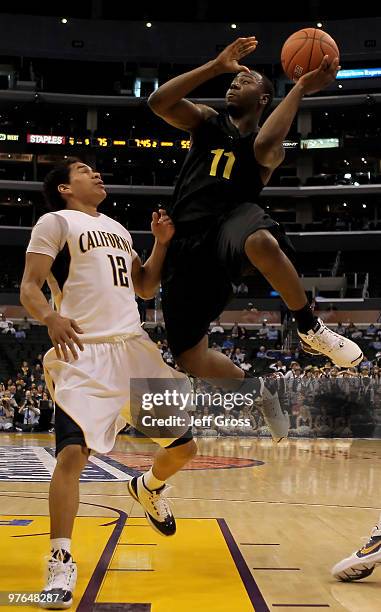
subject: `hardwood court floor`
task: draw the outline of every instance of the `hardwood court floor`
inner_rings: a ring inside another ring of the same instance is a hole
[[[169,493],[178,521],[178,534],[166,540],[148,527],[140,507],[127,494],[125,480],[150,464],[153,444],[119,437],[115,450],[107,457],[95,457],[81,484],[80,516],[75,527],[73,552],[80,568],[74,610],[87,611],[176,612],[233,612],[326,609],[333,611],[380,612],[381,567],[368,579],[356,584],[341,584],[330,578],[330,567],[357,548],[377,520],[381,506],[381,441],[323,440],[287,440],[276,446],[271,441],[242,438],[199,439],[199,455],[190,468],[173,477]],[[47,491],[49,478],[54,462],[50,448],[55,443],[51,435],[1,434],[0,439],[0,487],[1,493],[0,546],[1,560],[0,591],[38,591],[43,581],[43,557],[48,551]],[[12,610],[14,606],[3,606],[0,610]]]

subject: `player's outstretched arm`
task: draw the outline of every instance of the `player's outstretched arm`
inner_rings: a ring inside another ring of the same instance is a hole
[[[47,255],[29,252],[26,256],[26,263],[20,289],[20,300],[22,304],[31,316],[48,327],[48,332],[56,352],[58,358],[61,358],[61,351],[65,362],[69,360],[68,351],[69,349],[76,360],[78,356],[75,345],[81,350],[83,350],[83,346],[77,334],[83,332],[75,321],[61,316],[51,308],[42,291],[42,287],[51,269],[54,259]]]
[[[328,86],[335,80],[337,73],[340,68],[338,57],[330,64],[328,64],[328,56],[324,56],[319,68],[307,73],[300,78],[288,94],[270,115],[261,128],[255,141],[254,146],[255,157],[259,164],[269,168],[274,169],[284,160],[283,142],[287,135],[291,127],[293,121],[298,111],[300,103],[304,95],[315,93]]]
[[[135,257],[132,267],[132,277],[135,293],[143,299],[151,299],[155,296],[160,284],[162,269],[169,244],[175,232],[174,224],[164,209],[159,209],[159,213],[154,212],[152,216],[151,229],[155,239],[154,247],[150,256],[143,266],[139,257]]]
[[[152,111],[173,126],[186,131],[193,131],[207,118],[217,113],[210,107],[193,103],[185,98],[189,93],[202,84],[214,77],[225,73],[245,71],[249,72],[248,67],[240,65],[239,61],[244,57],[256,49],[257,43],[255,37],[239,38],[226,47],[216,58],[197,68],[176,77],[163,84],[148,98],[148,104]]]

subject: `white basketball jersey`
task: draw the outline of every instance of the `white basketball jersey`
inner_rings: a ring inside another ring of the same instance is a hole
[[[46,254],[54,259],[50,274],[47,280],[56,308],[61,315],[75,320],[84,332],[82,340],[140,332],[140,320],[131,275],[132,262],[136,255],[132,248],[132,240],[130,234],[122,225],[105,215],[92,216],[83,212],[74,210],[62,210],[42,216],[33,229],[27,252]]]

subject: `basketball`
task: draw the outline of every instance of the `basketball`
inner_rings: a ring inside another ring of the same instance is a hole
[[[285,42],[282,48],[281,57],[281,61],[284,72],[291,80],[296,81],[303,75],[308,72],[318,68],[324,56],[328,54],[330,63],[337,57],[339,57],[339,49],[334,39],[326,32],[320,29],[314,28],[304,28],[291,35]]]

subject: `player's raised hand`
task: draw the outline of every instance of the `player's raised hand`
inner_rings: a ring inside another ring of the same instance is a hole
[[[329,61],[329,56],[325,55],[319,67],[318,68],[307,73],[300,77],[297,83],[303,87],[304,93],[309,94],[315,93],[329,86],[336,78],[337,74],[341,67],[339,64],[339,58],[336,57],[330,64]]]
[[[75,320],[63,317],[56,312],[54,312],[47,318],[45,322],[47,326],[49,335],[51,339],[58,359],[63,358],[67,363],[69,359],[68,349],[69,350],[77,361],[78,357],[76,346],[83,352],[84,348],[77,334],[84,333],[78,325]]]
[[[237,39],[229,45],[216,57],[214,61],[218,71],[222,73],[250,72],[249,68],[240,64],[240,60],[256,50],[258,43],[254,35],[250,37],[242,37]]]
[[[154,236],[159,243],[167,247],[175,232],[175,228],[173,223],[171,219],[167,214],[165,209],[159,209],[159,212],[153,212],[152,216],[151,229]]]

